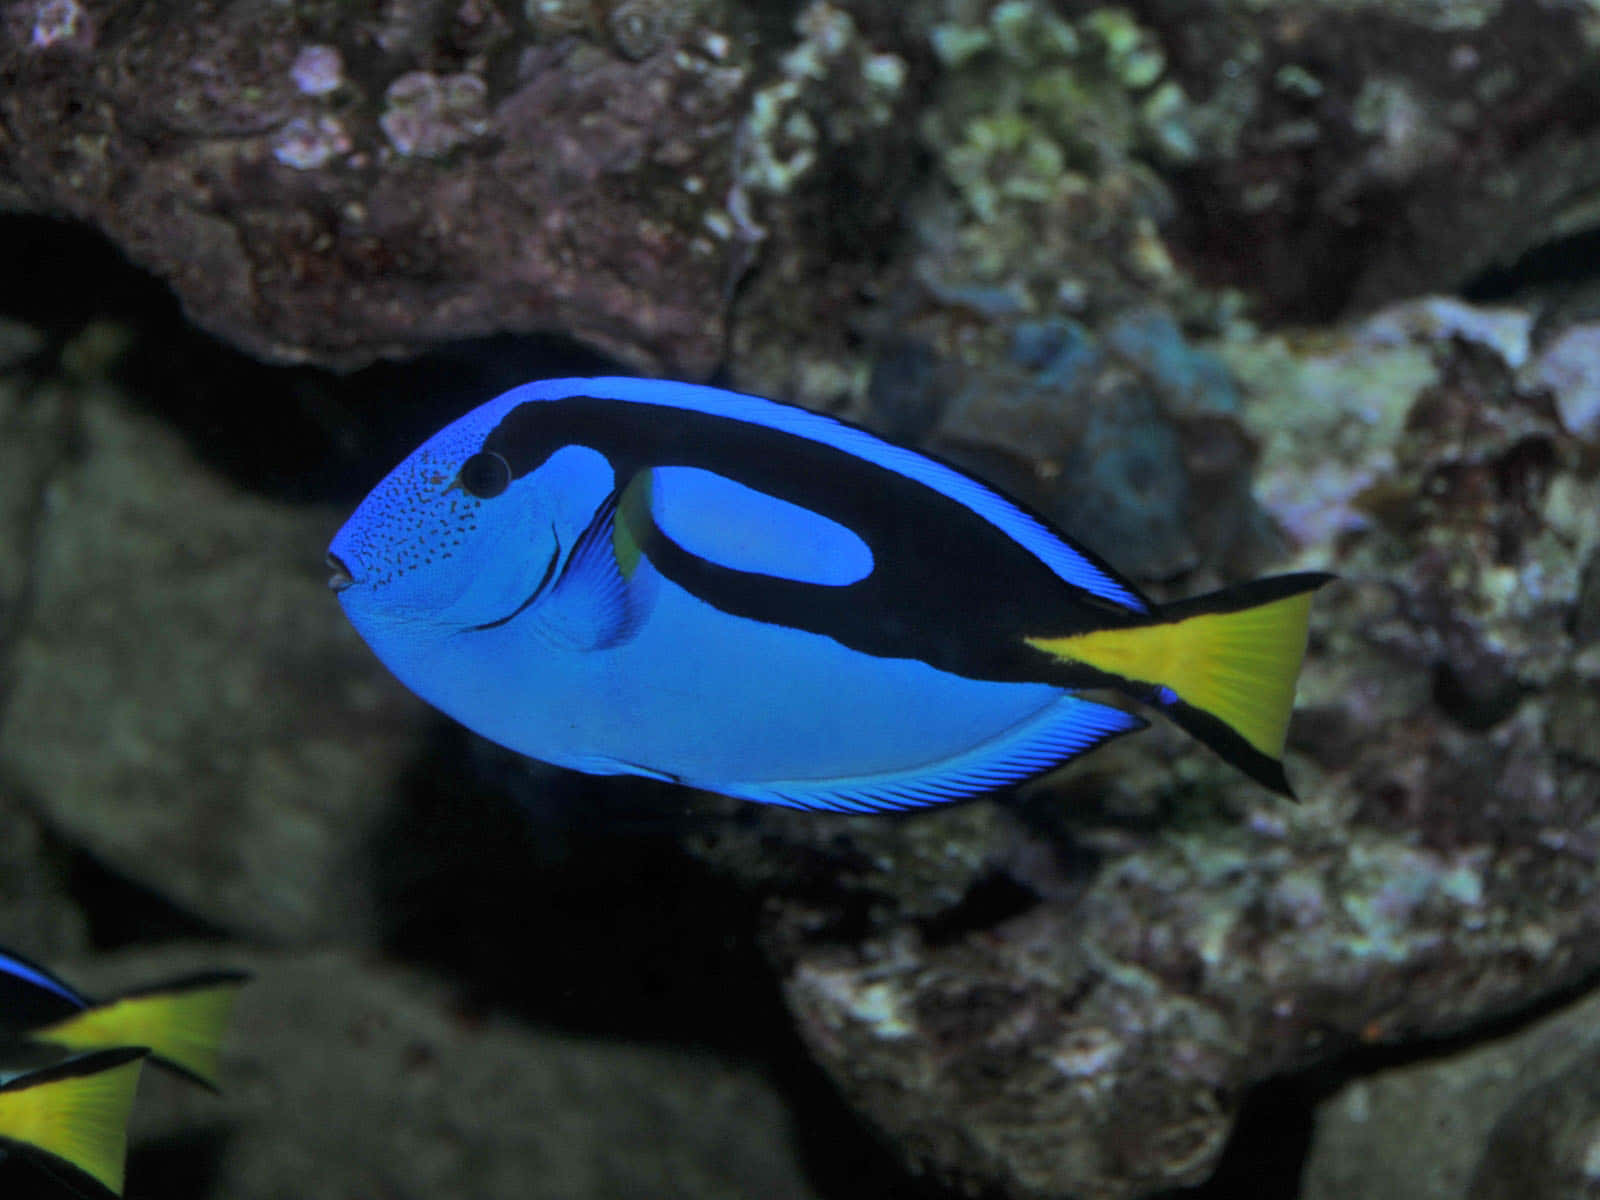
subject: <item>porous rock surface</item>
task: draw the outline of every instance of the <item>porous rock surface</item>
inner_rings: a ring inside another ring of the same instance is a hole
[[[1114,305],[1157,297],[1206,305],[1182,280],[1190,267],[1302,316],[1458,284],[1553,235],[1582,229],[1597,162],[1585,83],[1600,20],[1588,0],[1543,3],[1307,0],[1057,7],[1028,0],[732,6],[707,0],[512,3],[462,0],[287,6],[225,0],[190,6],[183,22],[127,0],[19,0],[6,6],[0,50],[0,203],[88,221],[175,288],[198,323],[268,358],[348,366],[453,338],[503,330],[565,332],[638,366],[704,376],[732,349],[762,384],[835,376],[865,289],[878,297],[913,282],[900,318],[938,300]],[[890,261],[900,231],[930,236],[924,253]],[[735,318],[736,285],[756,268]]]
[[[453,338],[505,330],[566,332],[639,365],[703,373],[715,362],[723,331],[723,289],[743,247],[727,225],[707,226],[732,187],[734,132],[749,74],[748,45],[689,20],[656,27],[645,4],[565,5],[595,13],[572,24],[531,25],[509,6],[452,0],[294,7],[227,0],[187,7],[181,22],[166,9],[106,0],[42,0],[6,6],[0,52],[0,178],[9,207],[86,219],[177,290],[195,321],[267,358],[348,366]],[[642,10],[602,21],[598,10]]]

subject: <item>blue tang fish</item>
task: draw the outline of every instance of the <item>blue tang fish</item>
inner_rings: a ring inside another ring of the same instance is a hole
[[[1289,793],[1280,760],[1307,635],[1311,592],[1331,576],[1288,574],[1160,608],[1098,558],[1013,500],[958,469],[822,414],[712,387],[625,377],[535,381],[507,392],[450,424],[412,453],[364,500],[330,545],[331,584],[354,627],[392,672],[420,697],[489,739],[531,757],[588,773],[644,775],[773,805],[850,812],[896,810],[954,801],[1018,784],[1145,724],[1137,715],[1081,696],[1087,690],[1114,692],[1164,714],[1264,785]]]
[[[66,1174],[74,1186],[62,1188],[63,1195],[102,1194],[121,1196],[124,1179],[127,1128],[145,1050],[138,1048],[106,1050],[83,1054],[41,1052],[42,1048],[9,1047],[0,1052],[0,1159],[9,1151],[22,1151],[55,1168],[71,1168]],[[89,1186],[79,1188],[77,1175],[84,1177]]]
[[[102,1002],[93,1001],[48,970],[10,950],[0,947],[0,1036],[77,1051],[93,1051],[132,1046],[146,1048],[158,1064],[216,1090],[220,1046],[238,994],[249,976],[242,972],[214,972],[198,974],[131,991]]]

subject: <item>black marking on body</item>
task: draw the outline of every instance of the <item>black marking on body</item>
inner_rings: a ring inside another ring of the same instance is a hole
[[[964,677],[1090,688],[1106,681],[1101,672],[1071,666],[1025,644],[1024,637],[1055,637],[1150,620],[1064,580],[1035,555],[967,506],[934,488],[848,451],[764,424],[681,408],[615,399],[578,396],[527,402],[509,411],[481,448],[502,456],[519,479],[536,470],[557,451],[572,444],[592,448],[612,463],[619,486],[650,467],[699,467],[816,512],[854,531],[871,549],[875,568],[863,579],[845,586],[823,586],[737,570],[693,556],[653,526],[642,531],[641,549],[666,577],[726,613],[830,636],[852,649],[878,657],[914,659]]]
[[[20,955],[6,951],[8,957],[50,979],[72,996],[77,1002],[24,977],[0,969],[0,1031],[13,1033],[50,1025],[82,1012],[92,1002],[52,973]]]

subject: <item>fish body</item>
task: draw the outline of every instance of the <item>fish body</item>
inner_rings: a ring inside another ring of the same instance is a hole
[[[1327,575],[1288,575],[1161,610],[1096,556],[981,481],[937,460],[818,413],[706,386],[604,377],[545,381],[513,389],[450,424],[408,457],[361,504],[329,548],[341,606],[380,659],[415,693],[482,735],[528,756],[586,772],[638,774],[788,807],[857,812],[909,808],[979,795],[1040,774],[1146,722],[1081,693],[1104,689],[1163,711],[1268,786],[1287,791],[1279,759],[1306,635],[1310,593]]]
[[[93,1001],[51,972],[10,949],[0,948],[0,1034],[77,1052],[133,1047],[147,1048],[155,1062],[215,1090],[220,1047],[238,992],[249,976],[239,972],[215,972],[195,975],[128,992],[101,1002]]]
[[[127,1125],[145,1051],[131,1047],[85,1053],[43,1052],[43,1048],[10,1047],[0,1059],[0,1158],[9,1150],[31,1155],[56,1168],[65,1166],[112,1195],[121,1196],[124,1177]]]

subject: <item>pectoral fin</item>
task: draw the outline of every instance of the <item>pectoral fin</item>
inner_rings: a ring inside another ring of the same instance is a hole
[[[653,591],[649,582],[637,574],[638,553],[628,534],[618,528],[619,493],[613,493],[599,508],[573,548],[549,593],[531,612],[542,635],[563,649],[602,650],[623,644],[635,635],[649,612]]]

